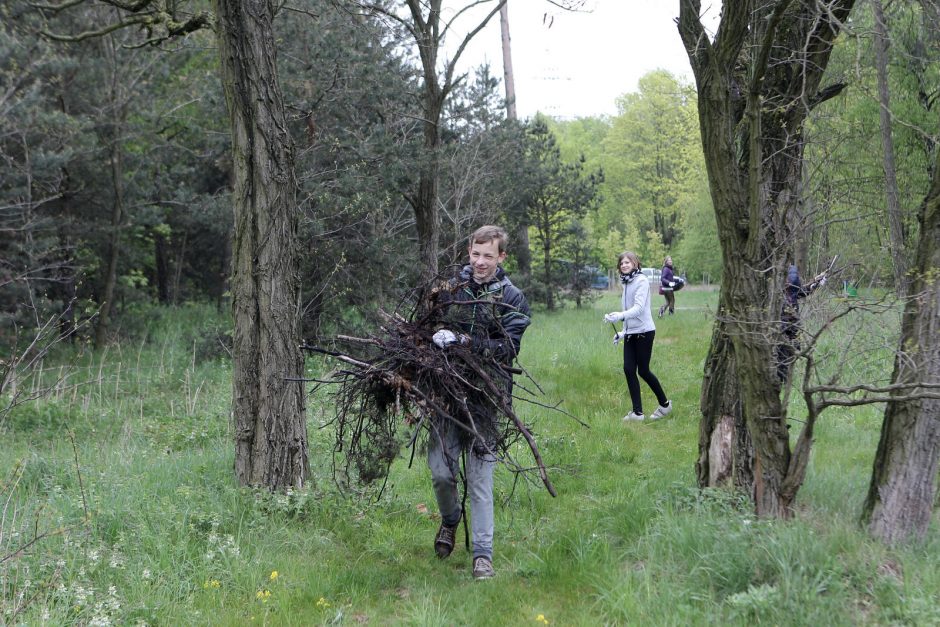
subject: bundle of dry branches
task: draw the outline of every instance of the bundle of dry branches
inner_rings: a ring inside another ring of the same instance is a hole
[[[543,407],[549,407],[533,399],[543,391],[525,371],[500,362],[497,358],[478,354],[468,345],[454,344],[442,350],[431,341],[443,309],[436,297],[444,287],[439,283],[436,288],[422,290],[407,314],[379,312],[383,319],[379,333],[366,337],[336,336],[333,349],[304,344],[303,350],[330,356],[341,363],[328,379],[317,379],[315,390],[326,384],[336,385],[330,393],[334,412],[330,423],[335,428],[334,477],[345,485],[357,478],[360,483],[367,484],[386,477],[389,467],[404,446],[412,448],[412,458],[421,433],[442,433],[444,429],[455,428],[469,441],[481,442],[494,457],[522,476],[535,470],[550,493],[556,494],[530,429],[518,416],[512,405],[513,397]],[[522,437],[534,457],[535,467],[523,466],[511,456],[511,448]],[[524,375],[535,391],[513,382],[512,374]],[[526,392],[526,397],[513,395],[514,389]],[[557,404],[549,408],[564,413]]]

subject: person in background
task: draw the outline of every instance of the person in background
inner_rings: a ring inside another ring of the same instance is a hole
[[[651,314],[650,293],[649,282],[646,276],[640,272],[641,267],[637,254],[626,250],[618,258],[618,267],[623,288],[622,299],[622,310],[608,313],[603,317],[606,323],[623,322],[622,330],[616,333],[614,339],[615,345],[623,340],[623,367],[632,404],[632,409],[622,420],[629,421],[646,419],[643,411],[639,377],[644,380],[656,396],[659,406],[651,415],[650,419],[657,419],[665,416],[672,411],[671,401],[667,398],[659,381],[649,368],[655,335],[655,327]]]
[[[433,343],[442,350],[455,350],[458,346],[507,365],[518,355],[523,334],[530,323],[530,310],[524,294],[512,284],[500,264],[506,259],[508,237],[505,230],[497,226],[483,226],[476,230],[469,238],[469,262],[450,283],[442,301],[446,306],[444,326],[433,335]],[[434,541],[435,552],[440,559],[448,557],[454,549],[456,530],[463,514],[457,481],[459,473],[458,463],[461,452],[466,452],[466,485],[470,503],[472,546],[472,577],[477,580],[487,579],[496,575],[492,564],[494,524],[493,476],[496,460],[488,443],[447,422],[431,429],[428,448],[428,459],[435,495],[442,521]],[[481,427],[486,423],[491,408],[468,397],[467,403],[475,414],[475,423]],[[511,374],[505,385],[512,386]]]
[[[803,286],[797,266],[790,263],[788,270],[784,293],[784,300],[781,317],[783,339],[776,347],[776,361],[778,378],[782,381],[787,381],[796,354],[800,349],[799,337],[800,325],[799,301],[810,295],[818,288],[826,284],[827,273],[823,272],[816,276],[810,284]]]
[[[659,308],[658,317],[662,318],[667,308],[668,308],[669,315],[673,315],[675,310],[675,294],[674,290],[675,284],[675,277],[673,267],[673,262],[671,256],[666,256],[664,260],[661,275],[659,293],[665,297],[665,304]]]

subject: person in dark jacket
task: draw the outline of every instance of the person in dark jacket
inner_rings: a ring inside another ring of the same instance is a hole
[[[668,308],[669,315],[673,315],[675,311],[675,294],[674,290],[675,284],[675,277],[673,267],[673,262],[671,256],[666,256],[663,265],[661,272],[661,281],[659,293],[665,297],[666,303],[659,308],[658,317],[662,318],[667,308]]]
[[[791,263],[788,269],[787,277],[784,289],[784,301],[781,315],[782,331],[782,341],[776,345],[776,361],[778,378],[782,381],[787,381],[796,354],[800,349],[799,337],[800,327],[799,301],[805,298],[826,283],[826,272],[819,274],[807,285],[803,285],[797,266]]]
[[[438,297],[445,306],[441,328],[433,336],[434,343],[443,350],[452,350],[455,345],[465,346],[479,355],[492,358],[495,370],[500,370],[498,363],[509,365],[520,351],[522,335],[530,323],[530,310],[524,294],[512,284],[500,264],[505,260],[508,237],[504,229],[496,226],[484,226],[474,232],[469,241],[469,262],[448,285],[448,289]],[[492,546],[494,526],[493,505],[493,470],[496,462],[490,444],[450,423],[432,427],[428,450],[428,464],[431,471],[434,490],[442,521],[434,540],[435,553],[442,559],[448,557],[454,548],[456,530],[463,514],[457,483],[460,452],[466,452],[466,483],[470,504],[473,560],[472,573],[474,579],[486,579],[495,576],[492,560]],[[486,438],[485,425],[493,423],[491,405],[468,398],[467,403],[476,424]],[[512,376],[503,371],[493,373],[492,380],[504,382],[511,393]]]

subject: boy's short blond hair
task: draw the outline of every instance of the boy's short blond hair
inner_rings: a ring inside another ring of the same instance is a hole
[[[508,233],[501,227],[493,225],[486,225],[479,228],[470,236],[469,245],[471,247],[475,244],[483,244],[495,240],[498,242],[498,251],[501,253],[506,252],[508,244]]]

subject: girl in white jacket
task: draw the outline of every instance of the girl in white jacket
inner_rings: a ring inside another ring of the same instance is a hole
[[[627,251],[618,256],[618,266],[623,286],[622,304],[623,310],[609,313],[604,316],[604,321],[610,323],[623,320],[623,329],[615,335],[614,344],[624,341],[624,350],[623,365],[633,408],[622,420],[644,420],[639,378],[644,380],[656,396],[659,406],[651,415],[651,419],[661,418],[672,411],[671,401],[667,398],[658,379],[649,369],[655,333],[655,326],[651,315],[649,283],[647,277],[640,272],[641,268],[639,260],[635,253]]]

